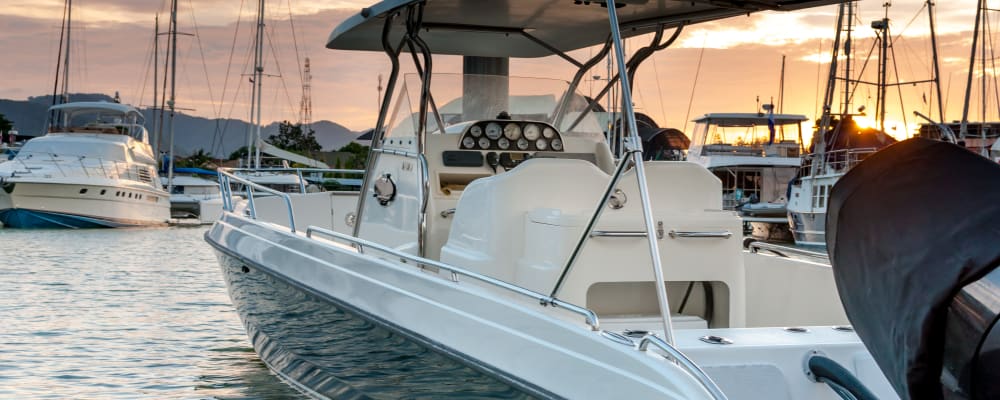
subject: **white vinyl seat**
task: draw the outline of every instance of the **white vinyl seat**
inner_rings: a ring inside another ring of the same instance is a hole
[[[592,212],[608,182],[610,177],[591,162],[575,159],[536,158],[527,161],[508,172],[474,181],[466,187],[458,203],[447,241],[441,251],[441,261],[473,270],[510,283],[515,280],[517,265],[524,255],[526,246],[524,240],[525,226],[530,214],[542,213],[580,217]],[[575,236],[582,232],[582,225]]]

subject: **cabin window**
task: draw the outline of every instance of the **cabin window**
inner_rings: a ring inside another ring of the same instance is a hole
[[[100,193],[100,195],[103,195],[101,196],[105,195],[106,191],[106,189],[102,189]]]
[[[88,190],[87,188],[82,188],[81,190],[80,188],[79,194],[85,194],[89,191]]]

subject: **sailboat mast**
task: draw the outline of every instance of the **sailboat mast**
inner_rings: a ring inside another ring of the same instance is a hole
[[[157,108],[158,94],[157,84],[159,76],[158,72],[159,54],[159,13],[157,13],[155,17],[154,47],[153,56],[153,62],[154,76],[152,81],[153,91],[153,103],[154,116],[155,118]],[[159,143],[160,127],[154,123],[151,146],[152,146],[154,155],[157,159],[157,163],[161,162],[159,155]]]
[[[960,140],[964,140],[968,132],[968,115],[969,111],[973,77],[975,65],[975,61],[979,35],[980,21],[982,18],[983,0],[978,0],[977,5],[977,9],[973,32],[973,40],[971,50],[964,103],[959,136]]]
[[[932,0],[927,0],[926,4],[928,8],[929,25],[932,50],[932,59],[934,79],[933,79],[936,91],[939,117],[939,121],[944,122],[945,118],[943,114],[943,101],[940,80],[940,74],[938,54],[934,18],[934,4]]]
[[[253,80],[254,86],[252,91],[251,108],[251,120],[253,125],[254,133],[249,141],[248,154],[248,165],[250,165],[252,156],[252,165],[258,168],[260,167],[260,149],[258,144],[261,139],[261,105],[263,73],[263,45],[265,24],[264,23],[264,0],[259,0],[258,15],[255,49],[255,60]]]
[[[815,153],[822,153],[826,151],[825,134],[832,120],[832,109],[834,102],[834,95],[836,88],[839,54],[843,43],[841,40],[845,18],[851,23],[848,8],[852,1],[839,6],[837,25],[835,36],[831,51],[832,54],[828,76],[827,84],[824,95],[822,114],[820,119],[820,123],[816,128],[813,140]],[[816,175],[821,167],[822,159],[817,159],[811,165],[811,174]]]
[[[887,74],[889,42],[891,40],[889,30],[888,7],[889,3],[885,4],[885,16],[882,20],[872,23],[873,27],[877,29],[879,38],[879,57],[876,102],[876,117],[878,118],[879,132],[885,132],[886,100],[888,79]]]
[[[63,68],[64,72],[63,77],[61,94],[62,98],[62,103],[68,102],[68,97],[69,65],[71,45],[71,30],[72,0],[67,0],[66,32],[66,42]]]
[[[169,57],[171,61],[170,70],[171,74],[170,79],[170,92],[168,104],[170,109],[169,120],[169,134],[168,177],[168,187],[167,192],[172,193],[173,186],[174,164],[174,127],[175,105],[176,71],[177,37],[177,0],[172,0],[171,5],[170,38],[171,48]]]

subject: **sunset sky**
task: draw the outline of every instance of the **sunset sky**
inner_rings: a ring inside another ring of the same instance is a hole
[[[638,110],[647,113],[662,125],[684,129],[685,121],[709,112],[743,112],[756,110],[757,95],[764,102],[777,97],[782,54],[787,56],[784,112],[817,116],[835,25],[835,5],[792,13],[761,13],[687,28],[676,45],[655,55],[640,68],[634,96]],[[383,54],[325,50],[325,38],[336,25],[372,2],[356,0],[277,0],[268,2],[267,21],[270,39],[265,73],[278,76],[265,79],[264,121],[297,119],[302,84],[296,54],[311,57],[312,72],[313,120],[332,120],[358,131],[374,126],[379,74],[388,75],[389,64]],[[206,117],[248,118],[249,84],[245,75],[250,69],[252,27],[256,3],[231,0],[180,0],[179,31],[198,35],[179,38],[177,105],[186,112]],[[75,0],[73,12],[74,24],[70,92],[120,92],[124,102],[147,107],[152,101],[151,60],[155,13],[160,12],[161,30],[166,31],[168,0]],[[4,54],[0,98],[20,99],[52,92],[63,0],[0,0],[0,54]],[[953,121],[961,117],[975,9],[975,0],[939,1],[936,17],[946,118]],[[927,18],[923,0],[896,0],[888,12],[896,45],[897,68],[902,81],[930,79],[931,68]],[[911,115],[914,109],[927,113],[933,98],[930,85],[906,88],[900,96],[890,91],[890,124],[896,137],[907,136],[898,99],[901,95],[907,111],[906,121],[912,128],[919,122]],[[571,79],[572,70],[562,59],[548,58],[511,61],[511,75]],[[862,1],[856,47],[862,59],[872,43],[873,32],[868,23],[883,16],[882,1]],[[438,58],[435,72],[461,72],[459,57]],[[856,104],[874,110],[874,89],[861,89]],[[631,50],[646,43],[643,37],[626,43]],[[981,111],[974,111],[969,119],[982,120]],[[576,51],[575,56],[586,57],[591,50]],[[603,65],[591,75],[605,75]],[[998,119],[994,110],[986,118]]]

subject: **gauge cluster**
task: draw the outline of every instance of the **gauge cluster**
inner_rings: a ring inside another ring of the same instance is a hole
[[[463,150],[521,151],[519,152],[537,151],[562,152],[564,146],[562,138],[554,128],[545,123],[539,122],[504,120],[488,120],[477,122],[468,127],[462,135],[459,146]]]

